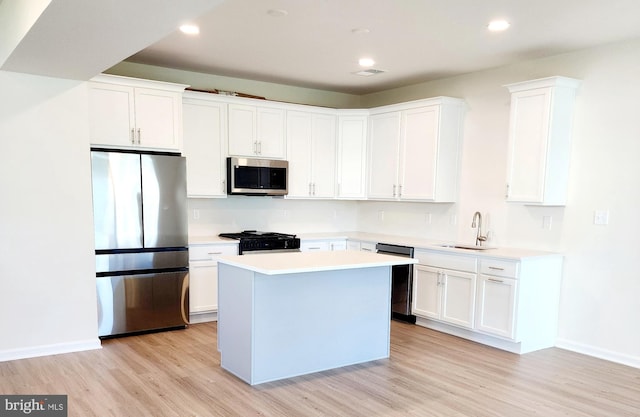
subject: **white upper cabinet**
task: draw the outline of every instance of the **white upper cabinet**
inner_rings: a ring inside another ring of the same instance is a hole
[[[183,121],[184,153],[187,163],[187,193],[189,197],[196,198],[226,197],[226,138],[227,104],[214,100],[211,94],[203,93],[185,92],[183,100]]]
[[[187,86],[178,84],[141,80],[125,77],[106,75],[100,75],[93,78],[89,86],[90,144],[111,147],[153,149],[176,151],[182,151],[182,93]]]
[[[293,111],[287,111],[287,142],[289,170],[288,198],[333,198],[335,194],[336,148],[336,114]]]
[[[275,107],[230,103],[228,107],[228,147],[229,155],[243,157],[285,159],[285,110]]]
[[[440,97],[372,109],[370,119],[368,165],[368,198],[376,199],[443,202],[453,202],[457,200],[458,169],[464,108],[462,100],[445,97]]]
[[[356,110],[340,110],[338,113],[338,138],[337,161],[337,188],[336,197],[343,199],[362,199],[366,197],[366,152],[368,117],[368,111]]]
[[[579,80],[563,77],[551,77],[542,79],[507,85],[511,96],[507,184],[506,201],[537,205],[565,205],[566,201],[569,173],[572,121],[576,90],[580,84]]]

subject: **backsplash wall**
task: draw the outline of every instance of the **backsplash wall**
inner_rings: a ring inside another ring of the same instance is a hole
[[[357,230],[357,207],[355,202],[351,201],[299,200],[265,197],[237,196],[231,196],[220,199],[188,199],[189,215],[189,237],[204,236],[213,236],[223,232],[235,232],[245,230],[255,230],[296,234],[325,232]]]

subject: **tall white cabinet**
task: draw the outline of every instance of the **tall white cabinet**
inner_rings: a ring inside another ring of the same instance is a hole
[[[576,90],[580,84],[579,80],[558,76],[507,85],[511,95],[507,182],[506,197],[507,201],[536,205],[562,205],[566,204],[569,173],[572,121]]]
[[[373,199],[442,202],[453,202],[457,200],[459,162],[462,132],[462,123],[464,111],[464,104],[463,100],[446,97],[439,97],[371,109],[369,130],[368,175],[368,198]]]
[[[187,193],[190,198],[226,197],[226,160],[227,104],[213,99],[212,94],[192,92],[185,92],[183,99],[184,153],[187,163]]]
[[[336,197],[340,199],[362,199],[366,197],[366,156],[367,142],[368,110],[339,110],[338,112],[337,177],[337,184]]]
[[[182,94],[187,85],[144,80],[126,77],[101,74],[93,78],[89,84],[89,108],[90,144],[95,145],[122,148],[135,148],[157,150],[182,151]]]
[[[287,151],[289,166],[289,188],[288,198],[298,197],[309,198],[331,198],[335,197],[336,147],[336,117],[334,112],[317,112],[287,111],[286,115]]]

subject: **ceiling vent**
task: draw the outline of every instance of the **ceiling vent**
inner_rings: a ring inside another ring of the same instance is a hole
[[[375,75],[386,72],[387,71],[376,69],[365,69],[367,70],[363,70],[352,73],[352,74],[366,77]]]

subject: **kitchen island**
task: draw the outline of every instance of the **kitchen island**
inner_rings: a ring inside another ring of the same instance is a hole
[[[391,266],[415,263],[414,259],[364,252],[348,251],[328,252],[281,253],[222,257],[219,261],[218,272],[219,309],[218,314],[218,347],[223,368],[251,385],[389,357],[390,327]]]

